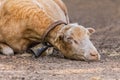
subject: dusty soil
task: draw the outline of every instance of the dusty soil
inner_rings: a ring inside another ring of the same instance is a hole
[[[91,39],[101,54],[102,57],[100,62],[91,62],[77,61],[65,59],[60,55],[59,54],[42,57],[36,59],[33,57],[22,54],[23,55],[8,56],[0,55],[0,80],[120,80],[120,4],[120,0],[64,0],[65,4],[66,3],[69,10],[69,14],[71,22],[78,22],[82,25],[88,27],[92,27],[96,29],[96,33],[93,35]]]

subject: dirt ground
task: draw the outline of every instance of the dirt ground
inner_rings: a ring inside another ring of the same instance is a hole
[[[69,15],[71,22],[78,22],[82,25],[86,27],[92,27],[96,29],[96,33],[90,38],[99,51],[101,55],[101,61],[95,62],[88,62],[71,60],[65,59],[60,55],[53,55],[42,57],[36,59],[33,57],[22,54],[23,55],[8,56],[0,55],[0,80],[120,80],[120,4],[120,0],[64,0],[69,10]]]

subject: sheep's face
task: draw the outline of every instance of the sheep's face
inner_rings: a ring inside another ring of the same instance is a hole
[[[57,38],[59,42],[60,46],[59,45],[59,49],[63,54],[64,56],[71,59],[82,60],[100,60],[100,55],[92,43],[89,38],[92,33],[94,33],[95,30],[92,28],[84,28],[83,26],[76,24],[71,24],[67,25],[63,28],[61,30],[58,35],[58,38]]]

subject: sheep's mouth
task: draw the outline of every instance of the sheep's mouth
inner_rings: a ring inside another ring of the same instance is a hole
[[[65,58],[73,60],[82,61],[86,61],[86,58],[82,55],[72,54],[74,55],[65,56]]]

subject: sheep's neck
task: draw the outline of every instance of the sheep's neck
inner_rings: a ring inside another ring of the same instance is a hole
[[[59,48],[60,48],[60,44],[59,41],[57,41],[58,36],[59,32],[64,26],[64,24],[60,24],[62,25],[57,26],[52,30],[50,31],[46,39],[49,43],[51,43],[54,47]],[[58,46],[58,44],[59,44],[59,45]]]

